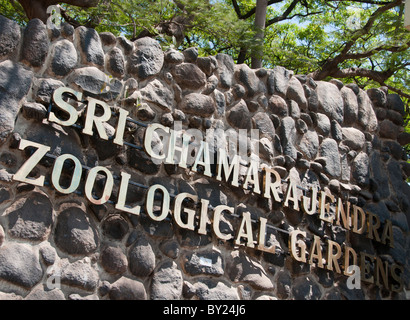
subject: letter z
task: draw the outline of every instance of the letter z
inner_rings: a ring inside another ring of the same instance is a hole
[[[38,148],[31,156],[21,167],[13,176],[13,180],[19,181],[38,186],[43,186],[45,178],[44,175],[40,175],[37,179],[27,177],[33,169],[46,154],[50,149],[50,147],[27,140],[21,139],[19,147],[20,150],[24,150],[27,147],[31,146]]]

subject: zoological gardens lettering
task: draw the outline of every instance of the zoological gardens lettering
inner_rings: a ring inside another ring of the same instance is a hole
[[[315,186],[311,187],[302,194],[298,189],[297,183],[290,178],[284,181],[276,170],[253,159],[244,159],[243,155],[221,148],[214,148],[207,139],[192,143],[195,139],[185,130],[175,130],[157,123],[147,125],[142,148],[155,161],[175,165],[220,181],[234,188],[241,188],[251,191],[259,196],[308,215],[317,215],[324,222],[363,236],[387,246],[394,247],[392,223],[389,219],[382,224],[378,216],[357,206]],[[237,213],[237,208],[222,204],[210,208],[210,200],[187,192],[172,194],[164,185],[156,184],[148,187],[144,205],[131,205],[127,200],[127,192],[133,178],[126,171],[112,172],[104,166],[86,167],[78,158],[71,154],[63,154],[55,158],[51,176],[51,184],[60,194],[68,195],[81,189],[90,203],[100,205],[111,201],[115,180],[120,180],[115,204],[115,209],[139,216],[143,210],[151,220],[159,222],[171,217],[178,227],[196,232],[202,235],[212,233],[221,241],[233,241],[235,246],[244,246],[266,252],[275,253],[275,245],[267,245],[267,229],[272,227],[265,218],[252,219],[250,212]],[[400,292],[403,288],[403,267],[396,264],[389,265],[378,257],[364,252],[358,252],[352,247],[340,244],[327,238],[323,239],[316,235],[310,237],[304,230],[283,231],[288,234],[290,254],[295,260],[349,276],[351,275],[349,266],[359,265],[361,273],[361,280],[383,286],[390,290]],[[82,93],[63,87],[54,91],[53,97],[54,107],[49,113],[48,121],[63,126],[74,126],[80,117],[74,103],[83,101]],[[45,175],[32,176],[33,170],[43,158],[48,156],[51,147],[21,138],[19,150],[31,150],[31,154],[12,179],[38,186],[45,186]],[[104,102],[90,97],[85,97],[86,110],[82,110],[85,116],[82,134],[91,135],[97,134],[101,140],[110,140],[103,126],[113,115],[110,107]],[[123,139],[129,112],[119,107],[115,114],[117,122],[112,142],[122,147],[125,143]],[[238,217],[240,221],[239,226],[233,233],[228,233],[221,228],[221,220],[229,216]],[[95,193],[96,178],[101,175],[106,177],[102,192]],[[72,177],[69,182],[61,182],[63,173],[68,174]],[[154,144],[154,139],[159,139],[164,143]]]

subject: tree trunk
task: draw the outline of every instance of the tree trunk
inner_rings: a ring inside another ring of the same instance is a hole
[[[254,24],[256,31],[255,39],[257,44],[256,48],[253,50],[252,57],[251,66],[253,69],[262,68],[263,46],[264,32],[265,28],[267,7],[268,5],[268,0],[257,0],[256,7],[255,16],[255,20]]]

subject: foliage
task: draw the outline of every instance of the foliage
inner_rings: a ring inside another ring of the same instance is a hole
[[[301,74],[311,74],[316,80],[339,78],[346,82],[354,82],[363,88],[386,86],[392,91],[398,93],[408,101],[410,97],[410,33],[403,28],[404,4],[403,0],[358,0],[352,1],[330,0],[269,0],[267,12],[264,47],[263,66],[269,68],[280,65]],[[156,37],[165,48],[176,47],[181,50],[193,46],[199,47],[200,56],[214,55],[221,52],[233,56],[237,63],[250,63],[251,53],[259,44],[255,37],[256,31],[253,24],[257,0],[100,0],[96,7],[86,9],[61,2],[61,7],[64,19],[74,25],[83,25],[96,28],[98,32],[109,31],[117,35],[122,35],[132,40],[144,36]],[[17,0],[0,0],[0,13],[24,25],[26,21],[23,10]]]

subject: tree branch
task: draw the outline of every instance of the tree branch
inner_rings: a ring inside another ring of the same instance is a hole
[[[372,13],[365,25],[360,29],[354,32],[350,40],[346,42],[340,52],[336,57],[327,59],[320,70],[317,70],[309,75],[314,79],[318,80],[322,80],[329,76],[334,76],[335,72],[339,70],[338,65],[346,60],[354,58],[355,54],[349,54],[349,51],[358,39],[369,33],[377,17],[379,17],[381,14],[390,9],[401,4],[403,0],[395,0],[382,7],[380,7]]]
[[[300,1],[301,0],[293,0],[293,1],[289,6],[283,13],[281,16],[278,16],[267,21],[266,26],[269,26],[273,24],[284,20],[287,19],[289,15]]]
[[[239,6],[237,1],[236,0],[232,0],[232,4],[237,15],[239,19],[243,20],[249,18],[256,13],[256,6],[249,10],[247,13],[243,14],[242,14]],[[268,2],[268,6],[272,5],[273,4],[282,2],[285,0],[271,0],[269,1]]]

